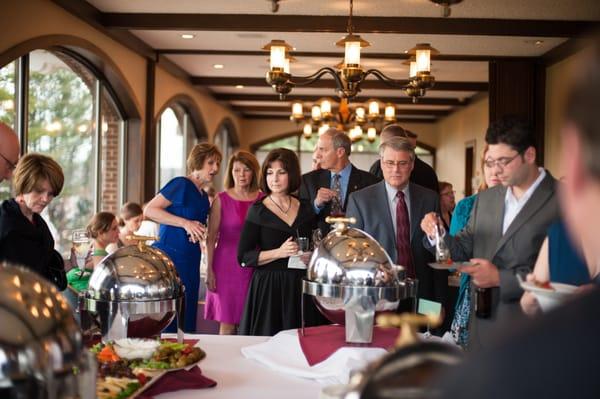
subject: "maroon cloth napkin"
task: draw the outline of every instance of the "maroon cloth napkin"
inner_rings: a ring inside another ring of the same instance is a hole
[[[305,328],[305,336],[302,335],[302,330],[298,329],[299,342],[306,359],[310,366],[312,366],[325,360],[341,347],[377,347],[385,349],[393,347],[395,341],[398,336],[399,329],[395,328],[388,328],[374,327],[372,344],[356,344],[346,343],[345,338],[345,327],[340,325],[327,325],[321,326]]]
[[[169,372],[163,375],[151,386],[136,397],[139,399],[150,399],[157,395],[168,392],[172,392],[180,390],[191,389],[200,389],[214,387],[217,383],[213,380],[202,375],[201,369],[196,366],[188,370],[178,370]]]

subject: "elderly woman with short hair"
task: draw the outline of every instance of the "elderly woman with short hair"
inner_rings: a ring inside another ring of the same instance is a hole
[[[54,248],[54,240],[46,223],[40,214],[61,191],[64,183],[64,174],[59,164],[51,158],[42,154],[30,153],[21,158],[17,165],[13,175],[14,198],[4,201],[0,206],[0,260],[27,267],[33,270],[52,282],[61,290],[66,288],[67,283],[62,256]]]

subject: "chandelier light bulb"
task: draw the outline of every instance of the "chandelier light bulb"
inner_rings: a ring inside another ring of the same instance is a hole
[[[296,119],[301,119],[303,116],[303,108],[302,103],[298,102],[294,102],[292,105],[292,116]]]
[[[385,108],[384,117],[386,121],[395,121],[396,118],[395,113],[395,109],[394,105],[390,104],[387,104]]]
[[[360,57],[361,41],[347,41],[345,44],[345,55],[344,62],[346,66],[352,65],[356,65],[356,66],[360,65]]]
[[[304,136],[308,138],[309,137],[312,135],[312,127],[310,123],[306,123],[303,128],[303,132]]]
[[[367,139],[372,142],[373,141],[375,140],[377,134],[376,129],[375,127],[369,127],[367,131]]]
[[[270,66],[271,70],[277,69],[281,70],[285,70],[286,58],[286,46],[281,46],[273,45],[270,49]],[[288,67],[289,72],[289,60],[287,61]]]
[[[379,115],[379,103],[376,101],[374,100],[369,102],[369,117],[378,117]]]
[[[356,119],[357,122],[365,122],[365,111],[364,107],[357,107],[355,111]]]
[[[313,105],[311,109],[311,118],[316,121],[319,121],[321,118],[321,109],[319,105]]]
[[[320,104],[320,112],[322,117],[327,117],[325,116],[331,115],[331,102],[328,100],[322,100]]]
[[[410,79],[412,79],[416,77],[417,73],[417,62],[415,61],[410,61],[409,76]]]
[[[430,50],[426,48],[422,49],[417,49],[416,52],[416,65],[417,73],[420,72],[429,72],[430,70]]]
[[[319,136],[321,135],[330,128],[329,124],[324,124],[319,127],[318,132]]]
[[[290,74],[290,64],[291,60],[290,59],[286,57],[284,60],[283,69],[285,73]]]

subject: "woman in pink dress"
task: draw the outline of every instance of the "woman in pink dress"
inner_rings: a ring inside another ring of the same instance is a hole
[[[226,191],[220,192],[212,205],[209,217],[207,245],[207,290],[204,318],[211,320],[217,320],[220,324],[219,333],[222,335],[235,334],[243,310],[247,292],[253,269],[241,267],[236,259],[237,249],[241,231],[249,207],[263,195],[258,190],[259,165],[254,155],[245,151],[238,151],[229,159],[224,185]]]

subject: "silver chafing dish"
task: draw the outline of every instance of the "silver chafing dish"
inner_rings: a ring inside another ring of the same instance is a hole
[[[327,222],[335,224],[335,229],[328,234],[314,251],[309,264],[306,278],[303,282],[303,293],[313,296],[319,310],[332,322],[345,325],[346,341],[352,343],[371,343],[375,312],[396,310],[401,299],[416,297],[417,281],[405,278],[404,267],[394,265],[386,252],[373,237],[359,229],[348,227],[348,223],[355,223],[354,218],[327,218]]]
[[[127,337],[149,337],[157,335],[177,316],[178,340],[183,341],[183,320],[185,301],[183,285],[172,261],[163,251],[143,244],[154,237],[132,236],[139,244],[123,247],[104,258],[100,264],[96,266],[91,276],[88,289],[80,293],[79,302],[83,330],[93,329],[94,325],[99,326],[103,341],[109,341]]]
[[[75,320],[73,310],[65,299],[56,289],[54,285],[27,268],[2,264],[0,268],[0,354],[0,398],[42,398],[46,399],[61,398],[95,398],[96,363],[93,357],[83,344],[81,331]]]

